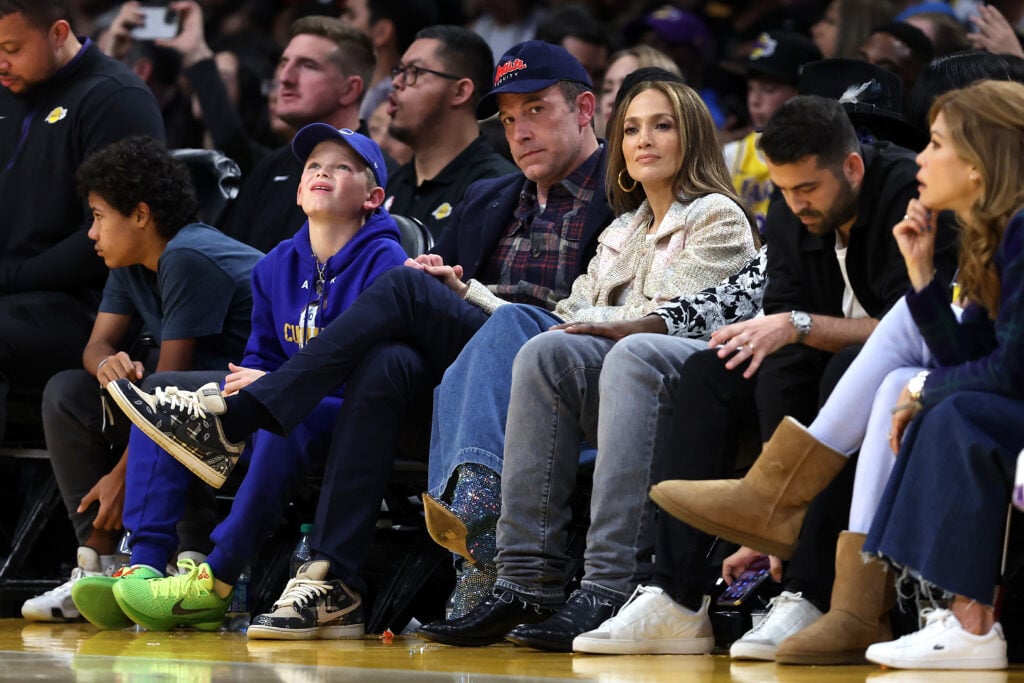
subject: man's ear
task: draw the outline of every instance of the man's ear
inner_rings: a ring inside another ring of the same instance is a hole
[[[578,123],[581,128],[589,127],[595,115],[596,109],[596,98],[593,92],[587,91],[580,94],[577,98],[577,109]]]
[[[863,159],[859,153],[851,152],[846,158],[843,163],[843,173],[848,183],[855,188],[860,188],[865,172],[865,167]]]
[[[378,186],[372,189],[368,197],[363,204],[363,209],[369,212],[376,210],[383,202],[385,198],[385,190]]]
[[[471,100],[474,92],[474,85],[472,80],[468,78],[462,78],[457,81],[455,92],[450,101],[452,108],[456,108]]]
[[[141,202],[132,210],[131,217],[134,222],[136,227],[142,228],[149,224],[151,217],[151,210],[147,203]]]
[[[362,77],[355,75],[345,77],[344,81],[346,86],[338,100],[338,104],[343,107],[351,106],[360,101],[365,88]]]
[[[55,51],[61,50],[69,37],[73,35],[69,23],[62,19],[55,22],[50,28],[48,35],[54,47]]]

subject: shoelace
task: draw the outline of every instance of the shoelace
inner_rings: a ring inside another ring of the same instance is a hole
[[[617,624],[620,617],[632,603],[638,600],[643,596],[648,594],[653,595],[657,595],[657,591],[653,590],[650,586],[638,585],[631,595],[621,607],[616,611],[614,615],[604,622],[605,625],[610,626]]]
[[[199,568],[191,559],[180,559],[179,568],[185,571],[174,577],[168,577],[153,583],[156,588],[157,597],[168,597],[176,595],[189,596],[201,596],[209,594],[208,590],[199,583]]]
[[[331,588],[328,581],[298,578],[291,578],[281,596],[274,604],[275,609],[282,607],[291,606],[296,609],[309,602],[316,599],[318,595],[326,595]]]
[[[768,605],[768,609],[764,616],[752,630],[748,634],[752,635],[759,632],[769,620],[772,614],[776,614],[776,609],[780,613],[785,606],[789,603],[794,603],[802,599],[802,592],[798,592],[787,595],[779,595],[771,599]]]
[[[172,386],[165,389],[161,388],[156,388],[154,392],[157,403],[161,405],[165,405],[172,410],[181,410],[187,413],[190,417],[199,418],[206,415],[206,410],[199,401],[195,392],[181,390],[176,387]]]
[[[952,614],[951,610],[938,608],[924,608],[919,615],[919,625],[920,630],[924,630],[936,624],[943,624]]]

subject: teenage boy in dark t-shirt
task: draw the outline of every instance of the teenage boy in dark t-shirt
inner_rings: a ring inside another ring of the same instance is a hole
[[[121,525],[128,428],[127,419],[106,425],[97,387],[120,377],[139,382],[143,376],[143,359],[121,350],[130,340],[134,320],[141,317],[143,330],[161,343],[157,371],[222,368],[241,354],[249,334],[252,299],[249,276],[262,253],[194,220],[198,204],[187,168],[171,158],[163,143],[140,135],[113,144],[86,159],[78,173],[80,192],[86,197],[94,220],[88,234],[102,260],[112,269],[88,344],[83,353],[83,368],[59,372],[46,386],[43,399],[44,432],[57,480],[80,546],[71,579],[55,589],[25,602],[21,611],[26,619],[58,622],[80,616],[70,597],[70,585],[81,576],[100,574],[111,567]]]

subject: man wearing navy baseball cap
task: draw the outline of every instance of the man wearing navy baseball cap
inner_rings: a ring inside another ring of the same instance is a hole
[[[360,575],[399,442],[422,436],[430,420],[432,391],[461,350],[501,300],[528,303],[549,309],[566,296],[596,250],[597,235],[613,218],[604,193],[605,150],[591,126],[596,104],[587,73],[564,48],[532,40],[511,48],[497,63],[493,89],[477,108],[482,117],[498,112],[520,174],[479,181],[470,186],[434,250],[382,275],[321,333],[275,372],[267,373],[225,400],[223,408],[200,419],[182,401],[168,402],[128,387],[146,411],[125,411],[135,423],[188,423],[187,429],[166,434],[165,448],[190,468],[202,462],[235,462],[240,443],[258,429],[290,433],[326,394],[345,384],[345,399],[338,413],[311,542],[317,572],[300,571],[289,583],[275,611],[255,617],[249,637],[292,639],[349,637],[362,622],[361,610],[334,611],[335,604],[354,605],[367,586]]]

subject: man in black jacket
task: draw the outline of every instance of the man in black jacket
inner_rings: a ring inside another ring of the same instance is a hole
[[[909,288],[905,265],[891,231],[917,193],[915,154],[885,141],[862,145],[841,104],[818,96],[801,96],[787,102],[768,123],[760,141],[773,183],[785,199],[771,205],[766,222],[768,284],[764,296],[764,316],[722,328],[711,336],[718,348],[691,355],[679,371],[677,382],[686,388],[676,408],[678,432],[686,441],[678,456],[665,464],[666,479],[713,479],[728,475],[734,458],[732,433],[738,413],[755,403],[762,441],[768,439],[786,414],[807,425],[880,319]],[[734,644],[733,656],[773,658],[776,645],[826,609],[836,531],[831,529],[833,519],[845,519],[855,463],[853,459],[815,504],[822,509],[808,514],[798,551],[787,570],[785,609],[771,612],[755,637],[768,640],[747,648],[745,638]],[[659,522],[657,575],[676,577],[676,599],[689,606],[697,602],[706,583],[701,578],[709,537],[664,514]],[[939,217],[935,257],[941,279],[950,281],[955,267],[955,235],[951,220]]]
[[[77,194],[74,174],[82,159],[110,143],[136,133],[163,139],[164,129],[158,105],[145,84],[121,64],[105,56],[87,39],[80,41],[70,28],[68,0],[0,0],[0,204],[3,208],[0,231],[0,433],[4,433],[7,393],[11,384],[41,387],[55,371],[80,366],[82,350],[87,342],[107,272],[87,236],[90,221]]]

